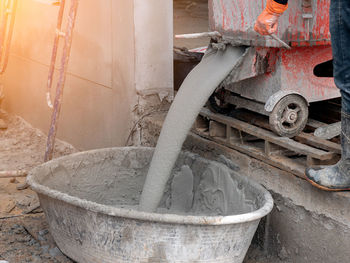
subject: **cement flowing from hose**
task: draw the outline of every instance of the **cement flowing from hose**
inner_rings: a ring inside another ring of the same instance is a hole
[[[235,47],[228,45],[225,50],[209,50],[202,60],[190,73],[184,81],[171,106],[163,126],[151,163],[143,190],[140,202],[140,210],[150,212],[155,212],[163,195],[164,189],[187,135],[200,111],[210,96],[218,86],[235,67],[240,64],[246,49],[243,47]]]

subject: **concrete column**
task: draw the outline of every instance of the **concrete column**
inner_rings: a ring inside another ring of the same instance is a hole
[[[134,15],[135,37],[135,82],[137,94],[144,95],[157,94],[162,98],[167,97],[172,100],[173,94],[173,1],[167,0],[134,0]]]

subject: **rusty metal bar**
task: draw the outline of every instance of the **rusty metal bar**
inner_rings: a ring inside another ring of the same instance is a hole
[[[220,37],[222,36],[219,32],[215,31],[211,32],[196,33],[188,34],[183,34],[175,35],[175,38],[182,39],[192,39],[206,37]]]
[[[7,67],[8,62],[11,43],[13,32],[16,14],[17,4],[18,0],[8,0],[6,1],[2,1],[1,10],[0,34],[0,74],[4,73]]]
[[[59,42],[60,37],[63,35],[62,32],[62,25],[63,17],[65,6],[65,0],[61,0],[59,12],[57,22],[55,37],[53,47],[51,61],[49,68],[48,80],[47,85],[47,92],[46,96],[47,100],[47,103],[50,108],[54,108],[53,107],[51,96],[51,90],[52,86],[56,60]]]
[[[278,42],[285,48],[289,50],[293,49],[289,46],[289,45],[274,34],[271,34],[270,37],[271,37]]]
[[[52,111],[51,123],[48,135],[47,143],[44,160],[45,162],[52,159],[53,155],[53,151],[54,147],[57,130],[57,126],[60,113],[63,93],[67,70],[70,54],[72,41],[72,37],[77,13],[79,0],[71,0],[71,3],[66,30],[64,33],[64,42],[63,53],[61,58],[58,83],[57,81],[56,93],[53,112]],[[55,46],[53,51],[55,52]],[[57,53],[57,47],[56,49],[56,55]],[[58,20],[61,18],[59,16]]]

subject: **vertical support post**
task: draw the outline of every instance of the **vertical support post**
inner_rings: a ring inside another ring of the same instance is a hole
[[[232,129],[230,125],[226,124],[226,141],[229,143],[231,143]]]
[[[48,78],[47,87],[47,103],[50,108],[53,108],[52,100],[51,99],[51,91],[53,79],[54,72],[55,70],[55,66],[58,48],[60,36],[62,36],[61,31],[62,33],[62,27],[63,15],[65,7],[65,0],[61,0],[60,5],[56,28],[56,32],[54,42],[52,53],[51,62],[50,62]]]
[[[9,56],[10,49],[12,38],[15,21],[18,0],[9,0],[5,1],[1,1],[1,11],[0,34],[0,74],[4,73],[7,67]]]
[[[266,155],[268,156],[272,155],[271,154],[272,147],[270,142],[266,140],[265,141],[264,150]]]
[[[135,83],[137,93],[143,96],[154,94],[158,94],[161,99],[166,97],[168,100],[173,98],[173,10],[173,1],[155,0],[134,0],[135,54]]]

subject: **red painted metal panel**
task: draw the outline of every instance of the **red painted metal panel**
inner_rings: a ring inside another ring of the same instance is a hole
[[[340,95],[339,91],[335,86],[333,78],[316,77],[313,72],[314,67],[319,64],[332,58],[332,51],[330,46],[319,46],[315,47],[304,47],[294,48],[291,50],[281,50],[281,73],[282,85],[281,90],[292,90],[300,93],[310,102],[319,101],[339,97]]]
[[[330,46],[315,46],[313,47],[295,47],[291,50],[275,48],[258,48],[255,50],[259,53],[267,51],[268,65],[267,73],[236,83],[225,83],[225,88],[243,97],[251,99],[259,102],[266,103],[271,96],[280,91],[292,91],[300,94],[309,102],[315,102],[335,98],[340,96],[339,90],[335,86],[333,78],[321,77],[316,77],[313,71],[315,66],[332,58],[332,51]]]
[[[269,47],[279,47],[280,44],[268,36],[263,37],[259,35],[253,30],[253,26],[256,19],[265,7],[267,0],[209,0],[209,17],[211,30],[220,32],[226,37],[231,39],[239,44]],[[291,42],[292,46],[329,45],[330,45],[329,20],[329,10],[330,0],[291,0],[289,3],[289,8],[280,19],[278,31],[278,36],[287,42]]]

